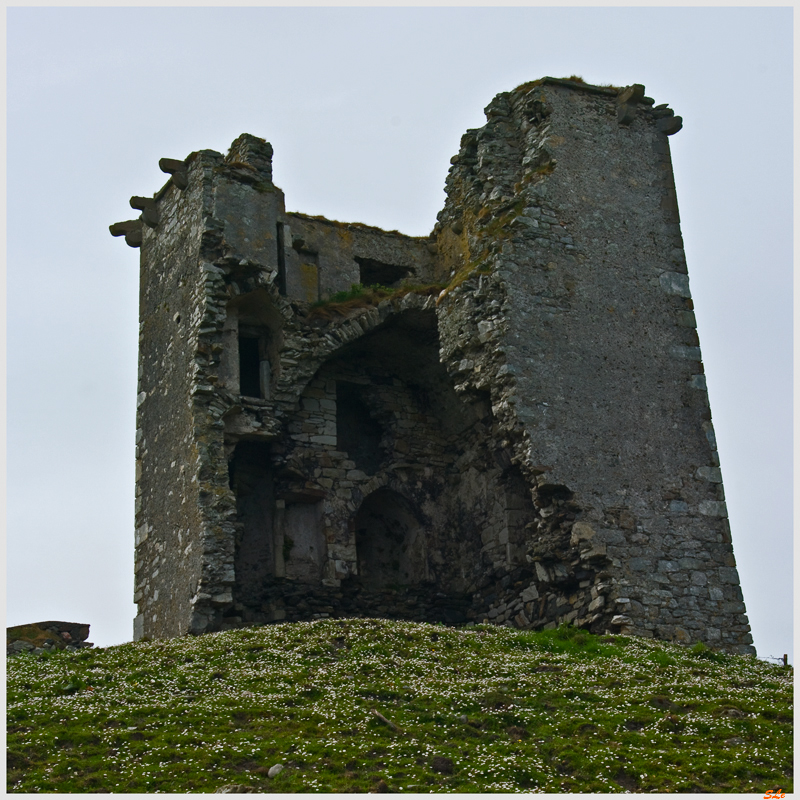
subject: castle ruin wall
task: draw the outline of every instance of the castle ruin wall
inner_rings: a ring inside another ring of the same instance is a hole
[[[733,555],[680,231],[667,136],[680,129],[680,119],[636,85],[620,90],[548,78],[497,96],[487,108],[487,125],[466,133],[446,179],[447,200],[430,237],[414,237],[285,211],[282,192],[272,183],[272,147],[256,137],[241,135],[226,156],[203,150],[182,162],[163,160],[171,179],[152,199],[131,198],[143,217],[111,228],[141,250],[140,394],[137,421],[137,638],[172,636],[251,624],[332,616],[377,615],[453,623],[481,620],[532,629],[562,624],[688,642],[701,641],[734,652],[753,652]],[[386,287],[362,300],[335,302],[355,284]]]

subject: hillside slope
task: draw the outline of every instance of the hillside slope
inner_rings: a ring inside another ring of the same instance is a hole
[[[227,785],[227,791],[358,791],[739,792],[792,791],[792,668],[632,637],[598,637],[570,628],[532,633],[486,625],[460,629],[389,620],[342,619],[276,625],[172,640],[35,656],[24,654],[8,659],[8,792],[213,792]]]

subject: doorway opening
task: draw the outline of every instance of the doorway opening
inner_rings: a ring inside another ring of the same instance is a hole
[[[361,584],[371,589],[378,590],[414,585],[424,582],[428,577],[424,532],[409,501],[396,492],[386,487],[375,491],[365,498],[355,518],[357,560]]]

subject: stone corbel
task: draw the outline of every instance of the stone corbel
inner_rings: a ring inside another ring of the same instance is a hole
[[[623,89],[617,97],[617,115],[619,124],[628,125],[635,119],[637,112],[637,105],[644,100],[645,86],[637,83]]]
[[[669,108],[667,104],[661,104],[653,109],[653,115],[657,120],[656,125],[657,129],[666,135],[672,135],[682,129],[682,118],[675,115],[673,110]]]
[[[164,172],[171,175],[172,182],[178,189],[182,191],[186,189],[188,185],[187,169],[184,161],[166,158],[159,159],[159,168]]]
[[[142,228],[143,224],[141,219],[131,220],[115,223],[109,226],[109,231],[113,237],[124,236],[127,244],[131,247],[137,248],[141,246],[142,242]]]
[[[151,228],[156,228],[159,221],[159,217],[154,198],[149,198],[134,196],[130,198],[130,206],[135,209],[142,211],[142,221]]]

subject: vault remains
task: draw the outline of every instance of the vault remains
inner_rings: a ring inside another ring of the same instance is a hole
[[[667,136],[680,130],[681,120],[635,85],[621,90],[548,77],[499,95],[486,108],[487,124],[464,135],[447,177],[445,205],[429,238],[286,212],[283,193],[272,183],[272,147],[251,134],[239,136],[226,156],[208,150],[159,164],[171,177],[154,197],[130,199],[142,217],[110,227],[141,252],[139,380],[137,432],[135,637],[168,637],[282,620],[368,615],[460,623],[485,619],[522,628],[552,627],[564,621],[590,629],[709,644],[736,653],[754,653],[732,548],[683,249]],[[354,284],[381,284],[383,288],[346,294]]]

